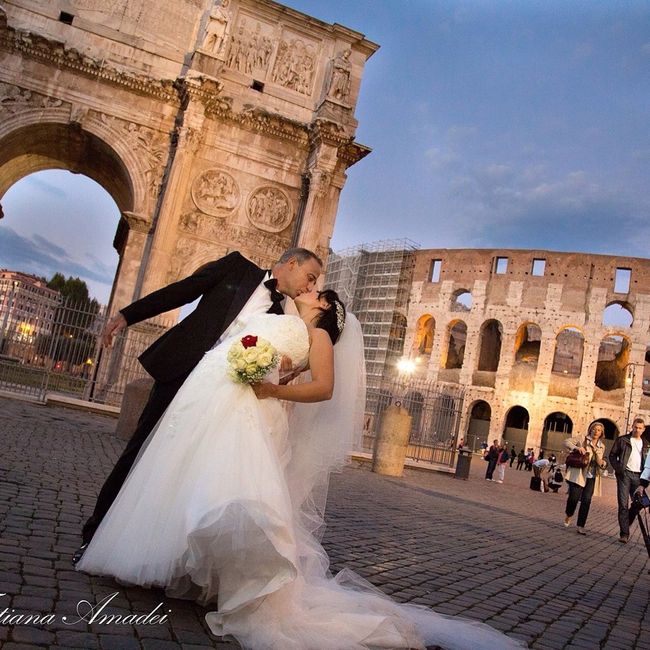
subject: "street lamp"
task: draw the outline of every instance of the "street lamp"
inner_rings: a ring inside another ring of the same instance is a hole
[[[629,392],[628,405],[625,426],[625,434],[629,433],[629,423],[631,411],[633,392],[634,388],[635,370],[636,367],[644,367],[644,364],[629,362],[624,366],[624,370],[626,370],[626,382],[629,386]]]

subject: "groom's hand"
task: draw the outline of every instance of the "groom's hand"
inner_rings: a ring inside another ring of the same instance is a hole
[[[128,326],[125,318],[119,311],[116,315],[107,322],[102,332],[102,345],[109,348],[112,344],[114,336]]]

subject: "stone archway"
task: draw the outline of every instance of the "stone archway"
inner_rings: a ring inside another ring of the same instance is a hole
[[[504,424],[503,435],[503,439],[506,440],[509,446],[513,445],[518,449],[525,449],[527,440],[530,417],[528,410],[524,407],[516,404],[507,411]]]
[[[560,459],[560,454],[567,452],[562,443],[567,437],[571,437],[573,430],[573,421],[566,413],[557,411],[547,415],[544,421],[540,448],[544,450],[547,458],[551,453]]]
[[[467,431],[465,440],[465,444],[475,451],[479,449],[481,442],[488,442],[492,411],[490,404],[484,400],[478,400],[470,406]]]
[[[187,274],[202,258],[214,259],[235,248],[266,268],[290,245],[304,245],[326,259],[346,170],[371,151],[353,140],[358,123],[353,116],[365,63],[378,47],[358,33],[255,0],[241,0],[223,11],[227,28],[215,43],[215,25],[206,3],[179,3],[172,20],[154,0],[142,0],[128,17],[122,8],[108,3],[93,11],[78,3],[62,16],[12,4],[0,13],[0,183],[0,198],[9,186],[32,170],[58,168],[82,172],[102,185],[112,195],[124,216],[115,240],[122,259],[111,302],[114,309]],[[257,51],[257,68],[245,70],[228,56],[235,33]],[[332,62],[349,49],[345,89],[332,90]],[[295,58],[300,65],[293,75],[284,74],[284,66]],[[264,52],[258,34],[249,26],[254,21],[263,36]]]
[[[45,115],[43,120],[24,119],[5,122],[0,132],[0,198],[15,182],[32,173],[48,169],[61,169],[83,174],[99,183],[113,198],[122,216],[118,225],[113,244],[119,255],[119,262],[111,294],[112,299],[116,297],[119,302],[126,304],[132,299],[146,233],[148,229],[147,218],[142,214],[150,209],[151,198],[144,190],[144,171],[127,144],[107,129],[95,124],[95,131],[103,131],[102,137],[75,124],[54,121],[51,115]]]

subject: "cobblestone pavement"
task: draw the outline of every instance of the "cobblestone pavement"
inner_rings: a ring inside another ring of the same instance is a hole
[[[542,650],[561,648],[650,649],[649,580],[650,563],[636,527],[627,546],[617,542],[615,481],[605,480],[605,496],[594,500],[585,538],[561,526],[565,494],[541,494],[528,490],[530,473],[508,469],[504,485],[483,481],[485,464],[475,457],[468,482],[438,473],[410,471],[403,479],[382,477],[354,467],[333,478],[328,511],[328,527],[324,542],[335,571],[348,565],[397,600],[426,604],[439,612],[479,619]],[[111,580],[74,572],[69,559],[78,545],[81,523],[89,515],[99,488],[125,442],[113,436],[116,420],[107,417],[0,398],[0,594],[0,646],[4,650],[26,650],[39,647],[120,650],[195,650],[238,647],[211,637],[202,619],[206,609],[189,602],[165,598],[163,591],[127,588]],[[96,603],[113,592],[119,592],[108,608],[111,613],[146,614],[162,602],[169,620],[163,625],[64,624],[62,616],[74,616],[80,599]],[[53,614],[53,620],[40,625],[11,625],[1,622],[4,612]]]

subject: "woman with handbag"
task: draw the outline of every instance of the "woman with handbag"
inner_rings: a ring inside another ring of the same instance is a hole
[[[585,535],[584,529],[589,512],[592,496],[601,496],[601,476],[607,464],[604,458],[605,451],[604,436],[604,426],[598,422],[593,422],[584,438],[571,438],[564,441],[564,445],[571,452],[567,455],[566,462],[567,471],[566,478],[569,490],[565,512],[564,525],[568,528],[579,501],[580,505],[577,521],[577,533]]]

